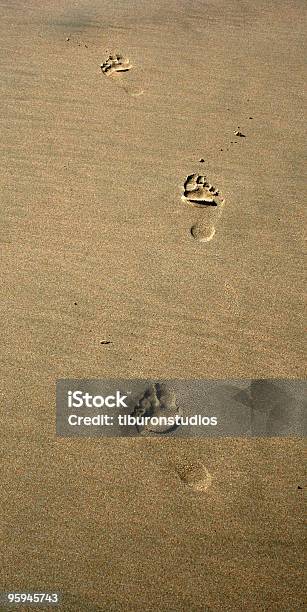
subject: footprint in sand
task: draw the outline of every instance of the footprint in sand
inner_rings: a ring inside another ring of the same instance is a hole
[[[218,189],[211,184],[204,175],[192,174],[187,176],[183,186],[182,200],[196,207],[203,209],[201,215],[191,228],[191,235],[200,242],[208,242],[214,237],[216,229],[216,225],[221,215],[225,200],[221,195]]]
[[[160,423],[156,424],[156,417],[174,417],[182,414],[176,403],[176,398],[175,393],[164,384],[154,383],[149,386],[138,400],[132,414],[135,417],[149,417],[153,422],[148,419],[147,424],[142,421],[136,425],[138,432],[143,435],[154,434],[162,434],[169,433],[177,428],[181,425],[164,423],[162,419],[161,419]]]
[[[212,480],[212,476],[211,475],[203,463],[199,460],[193,461],[187,461],[175,466],[175,470],[184,486],[186,486],[196,491],[201,492],[206,491],[211,484]]]
[[[116,83],[128,94],[132,96],[138,96],[144,93],[144,90],[138,87],[133,86],[124,82],[121,77],[120,73],[128,72],[133,66],[128,58],[120,54],[116,54],[114,55],[110,55],[101,65],[101,70],[104,75],[116,80]]]

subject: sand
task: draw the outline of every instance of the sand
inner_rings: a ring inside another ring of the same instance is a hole
[[[151,440],[145,439],[71,440],[55,438],[55,383],[57,378],[157,377],[180,378],[304,378],[302,266],[304,129],[303,122],[303,44],[305,5],[302,1],[148,0],[45,0],[0,0],[1,75],[1,226],[0,231],[2,300],[1,369],[2,590],[61,590],[66,598],[60,609],[113,611],[302,610],[301,564],[302,560],[302,439]],[[202,177],[219,192],[218,206],[195,205],[183,196],[187,179],[193,174],[203,190]],[[100,64],[120,53],[130,70],[102,73]]]

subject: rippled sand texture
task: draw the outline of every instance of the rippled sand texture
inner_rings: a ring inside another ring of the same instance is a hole
[[[304,376],[302,333],[303,119],[302,108],[304,3],[287,1],[171,0],[125,2],[121,0],[0,0],[1,214],[0,234],[2,303],[1,346],[1,484],[4,511],[1,530],[2,589],[60,589],[66,598],[62,610],[144,611],[167,610],[302,610],[301,591],[302,444],[298,440],[207,440],[133,439],[104,441],[55,439],[55,380],[59,377],[267,378]],[[184,193],[190,176],[196,177],[192,196]],[[206,181],[220,192],[210,197]],[[215,207],[209,198],[222,196]]]

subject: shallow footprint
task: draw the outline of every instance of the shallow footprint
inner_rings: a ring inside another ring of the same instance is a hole
[[[101,65],[101,70],[104,75],[116,79],[118,85],[122,87],[126,93],[132,96],[138,96],[145,92],[143,89],[136,87],[136,88],[122,81],[120,74],[121,73],[129,71],[133,66],[128,58],[120,54],[116,54],[114,55],[110,55]]]
[[[194,238],[200,242],[209,242],[214,236],[216,231],[214,225],[211,223],[207,223],[199,222],[194,224],[191,228],[191,234]]]
[[[225,201],[217,188],[210,183],[204,175],[192,174],[187,176],[183,186],[182,200],[193,206],[203,209],[202,216],[191,228],[191,234],[198,242],[209,242],[214,236],[216,231],[215,226],[222,213],[222,209]],[[205,218],[202,217],[204,213]]]
[[[199,459],[194,461],[188,461],[178,465],[176,465],[175,469],[182,483],[186,486],[196,491],[206,491],[210,485],[212,481],[212,477],[211,475],[203,463]]]

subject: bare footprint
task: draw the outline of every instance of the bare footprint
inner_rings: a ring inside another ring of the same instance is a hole
[[[120,73],[128,72],[133,66],[128,58],[120,54],[116,54],[114,55],[110,55],[101,65],[101,70],[104,75],[113,78],[122,89],[128,94],[132,96],[138,96],[144,93],[144,90],[138,87],[134,87],[131,85],[124,82],[121,77]]]
[[[186,486],[196,491],[202,492],[207,490],[213,480],[211,475],[203,463],[199,460],[194,461],[186,461],[180,464],[175,466],[175,470],[177,473],[182,483]]]
[[[214,236],[215,234],[215,226],[211,223],[196,222],[191,228],[191,234],[194,238],[200,242],[207,242],[211,240]]]
[[[140,434],[147,435],[151,433],[162,434],[168,433],[176,429],[181,425],[173,424],[161,423],[156,424],[149,421],[152,417],[154,422],[156,417],[174,417],[177,415],[182,415],[176,403],[176,398],[175,394],[172,390],[167,388],[165,384],[153,383],[148,388],[139,399],[133,411],[132,415],[136,417],[149,417],[147,423],[143,424],[141,423],[136,425],[137,429]]]
[[[225,200],[221,195],[218,189],[211,184],[204,175],[192,174],[187,176],[183,186],[182,200],[193,206],[203,209],[201,216],[199,214],[197,221],[191,226],[191,234],[198,242],[208,242],[214,237],[216,230],[216,225],[221,215]]]

